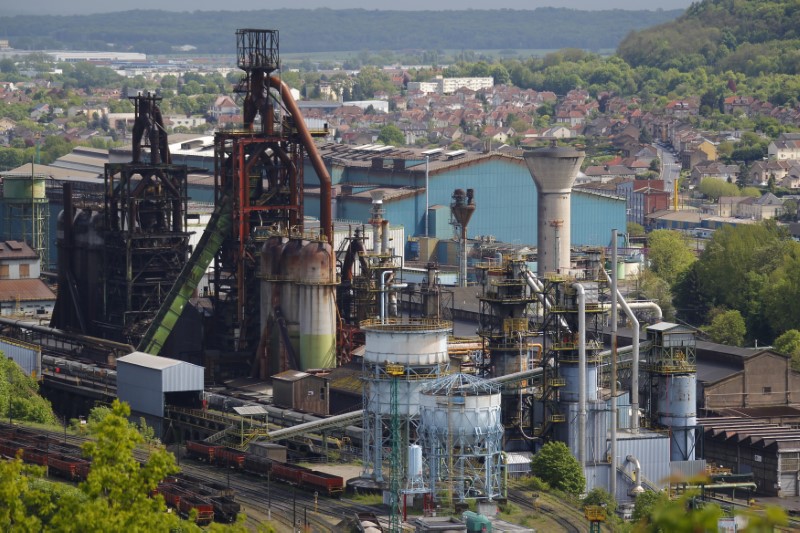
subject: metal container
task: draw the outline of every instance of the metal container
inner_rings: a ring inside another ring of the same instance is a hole
[[[459,380],[459,375],[447,377],[427,385],[420,396],[421,431],[432,435],[435,434],[444,437],[445,442],[458,442],[470,447],[480,445],[491,435],[502,434],[500,414],[501,398],[499,387],[492,388],[489,381],[481,380],[454,388],[444,388],[439,384],[444,380]]]
[[[290,340],[296,353],[299,351],[299,297],[296,282],[302,266],[300,255],[304,245],[301,239],[290,239],[283,247],[280,260],[279,277],[285,282],[281,284],[280,305],[286,324]]]
[[[658,419],[660,424],[670,428],[671,436],[671,459],[677,461],[694,460],[696,415],[696,374],[670,374],[661,376],[658,397]]]

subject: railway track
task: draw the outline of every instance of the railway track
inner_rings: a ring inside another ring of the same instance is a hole
[[[374,507],[361,504],[344,499],[332,499],[319,495],[316,499],[314,494],[273,480],[269,482],[265,479],[231,469],[211,466],[182,457],[179,462],[180,471],[202,480],[230,486],[236,490],[236,499],[243,507],[246,518],[245,523],[248,528],[256,530],[269,518],[286,530],[292,530],[293,519],[299,529],[307,522],[310,530],[315,533],[323,533],[337,531],[337,526],[342,520],[351,518],[355,512],[382,512]],[[33,429],[31,430],[77,446],[82,445],[89,438],[53,430]],[[143,449],[136,449],[133,455],[139,460],[147,460],[148,452]]]
[[[588,523],[582,513],[582,512],[565,504],[554,501],[535,505],[533,500],[530,497],[519,490],[509,489],[508,494],[508,500],[526,510],[533,512],[538,512],[543,513],[546,519],[556,523],[563,529],[559,530],[568,533],[579,533],[587,529]]]

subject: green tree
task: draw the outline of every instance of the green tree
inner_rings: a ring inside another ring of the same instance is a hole
[[[746,332],[746,328],[744,319],[738,310],[727,310],[716,313],[712,320],[711,324],[703,329],[711,338],[713,342],[734,346],[742,346]]]
[[[648,259],[651,270],[671,286],[677,281],[680,275],[687,271],[696,258],[689,246],[687,238],[679,232],[670,230],[655,230],[648,237]]]
[[[532,473],[547,483],[553,488],[575,495],[579,494],[584,490],[585,480],[580,464],[563,442],[554,441],[544,444],[537,454],[533,456],[531,463]]]
[[[800,369],[800,330],[794,329],[790,329],[781,335],[774,341],[773,346],[775,350],[791,357],[792,367],[796,370]]]
[[[26,375],[14,361],[5,357],[0,350],[0,392],[0,413],[6,418],[42,423],[55,423],[55,418],[50,403],[38,394],[38,383],[32,376]]]
[[[582,501],[583,506],[595,505],[604,507],[606,511],[607,516],[613,516],[617,508],[617,503],[614,497],[606,490],[598,487],[593,489],[587,493],[586,497]]]
[[[652,271],[646,269],[640,273],[637,282],[637,289],[638,297],[643,299],[655,301],[661,309],[664,320],[674,320],[675,314],[675,308],[673,302],[673,295],[669,284],[663,279]]]
[[[640,224],[633,222],[627,222],[627,231],[630,237],[642,237],[645,235],[645,231],[644,227]]]
[[[667,504],[669,502],[669,498],[667,494],[663,492],[657,492],[647,491],[636,495],[632,517],[633,522],[638,523],[646,523],[650,521],[654,508]]]
[[[387,124],[381,128],[380,132],[377,138],[378,141],[386,145],[390,145],[401,146],[405,144],[405,137],[402,131],[398,127],[393,124]]]
[[[143,441],[143,437],[128,421],[130,408],[116,399],[110,408],[90,422],[89,430],[96,437],[96,441],[89,441],[83,445],[84,453],[92,459],[92,467],[85,483],[81,485],[81,490],[89,498],[80,505],[70,502],[62,507],[53,520],[54,527],[60,531],[77,532],[89,529],[100,531],[160,531],[171,530],[180,526],[181,522],[177,516],[167,513],[163,498],[151,498],[150,494],[164,477],[177,471],[174,457],[162,448],[155,449],[144,464],[140,464],[133,456],[133,449]]]
[[[697,189],[700,192],[711,200],[716,201],[723,196],[740,196],[740,189],[734,184],[719,179],[707,178],[702,180]]]

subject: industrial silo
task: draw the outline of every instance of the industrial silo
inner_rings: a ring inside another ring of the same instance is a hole
[[[336,364],[336,322],[335,296],[336,284],[335,267],[331,245],[325,240],[314,240],[305,245],[300,253],[301,269],[298,273],[296,284],[299,309],[299,355],[301,370],[331,368]]]
[[[695,432],[697,423],[696,414],[696,373],[679,373],[669,374],[665,373],[660,376],[660,381],[658,389],[658,410],[657,415],[659,424],[671,429],[670,455],[672,461],[694,460],[695,452]]]
[[[559,147],[555,146],[530,150],[524,153],[524,158],[537,188],[538,206],[537,229],[538,275],[543,277],[546,272],[566,273],[570,269],[571,221],[571,206],[570,202],[571,190],[586,153],[570,147]]]
[[[391,449],[393,440],[400,438],[399,446],[405,450],[408,444],[416,439],[420,405],[420,391],[425,384],[445,374],[449,365],[447,337],[452,328],[452,322],[434,319],[414,319],[400,320],[383,318],[362,321],[361,328],[365,334],[366,345],[363,360],[364,400],[364,477],[378,483],[384,482],[384,449]],[[396,416],[402,437],[393,434],[392,416]]]
[[[46,193],[46,176],[29,174],[3,174],[3,208],[4,218],[2,228],[0,232],[0,240],[18,240],[26,242],[41,257],[41,270],[48,270],[49,216],[49,203]]]
[[[461,502],[469,498],[493,499],[501,495],[501,461],[503,434],[500,386],[484,379],[465,374],[452,374],[425,385],[420,394],[420,439],[428,465],[428,475],[429,489],[436,499]]]

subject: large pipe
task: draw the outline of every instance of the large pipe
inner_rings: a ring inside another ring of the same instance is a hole
[[[379,315],[381,324],[385,323],[386,315],[386,276],[394,273],[390,269],[385,271],[381,272],[380,279],[380,310]]]
[[[578,429],[578,458],[582,470],[585,470],[586,460],[586,445],[587,395],[586,387],[587,375],[586,338],[586,328],[585,309],[586,297],[584,288],[579,282],[572,285],[577,292],[578,304],[579,365]]]
[[[612,352],[611,359],[612,368],[611,375],[611,434],[610,453],[611,457],[610,480],[610,494],[616,498],[617,458],[617,427],[618,421],[617,396],[617,330],[618,326],[617,307],[617,297],[611,298],[611,320],[612,324],[611,347]],[[617,282],[617,229],[612,229],[612,294],[616,295],[618,291]]]
[[[332,199],[331,186],[331,177],[317,149],[313,139],[304,121],[301,113],[295,101],[287,84],[275,76],[270,76],[270,85],[280,92],[283,103],[295,119],[294,123],[305,147],[309,159],[320,181],[320,226],[329,243],[332,244],[332,220],[331,203]]]
[[[523,275],[529,288],[536,294],[537,298],[541,302],[545,309],[549,309],[552,305],[544,293],[544,287],[542,284],[530,270],[525,270]],[[564,317],[559,314],[559,320],[562,327],[569,331],[569,327]]]
[[[389,254],[390,243],[389,226],[389,221],[384,218],[381,222],[381,254]]]
[[[641,465],[639,461],[636,457],[632,455],[628,455],[626,458],[627,461],[632,463],[634,467],[635,486],[630,492],[631,495],[636,495],[645,492],[645,490],[642,486],[641,475]]]
[[[628,305],[621,293],[617,288],[615,301],[619,304],[632,324],[633,331],[632,340],[632,349],[633,353],[632,360],[631,389],[630,393],[631,407],[631,414],[630,427],[633,432],[638,432],[639,424],[639,395],[638,391],[639,385],[639,372],[640,354],[639,350],[640,342],[640,323],[633,312],[633,308],[646,308],[655,310],[659,321],[662,317],[662,311],[660,307],[653,302],[636,302]],[[603,270],[607,280],[613,283],[607,271]]]

